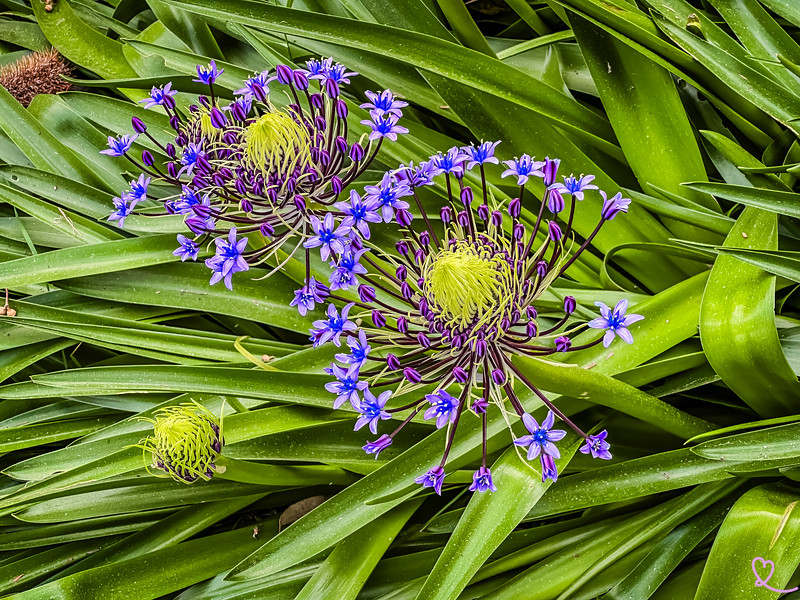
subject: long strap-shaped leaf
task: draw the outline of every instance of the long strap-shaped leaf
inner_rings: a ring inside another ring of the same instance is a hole
[[[606,121],[576,102],[567,101],[563,95],[534,78],[483,54],[437,38],[397,28],[246,1],[233,4],[222,0],[167,0],[171,3],[208,17],[232,21],[256,28],[317,39],[334,43],[341,43],[345,34],[350,46],[381,53],[526,106],[547,117],[561,127],[581,132],[587,132],[605,142],[613,141],[613,132]]]
[[[710,364],[726,384],[762,417],[771,417],[794,413],[800,397],[800,385],[781,348],[774,320],[775,277],[754,266],[727,255],[719,255],[712,269],[703,298],[700,319],[700,333],[703,347]],[[754,248],[778,250],[777,214],[748,206],[742,213],[723,245],[730,248]],[[762,167],[761,163],[741,149],[718,145],[718,149],[729,154],[728,158],[736,164],[748,167]]]

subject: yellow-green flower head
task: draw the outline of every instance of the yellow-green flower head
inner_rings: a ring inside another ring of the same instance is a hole
[[[245,160],[251,168],[265,175],[271,171],[277,170],[283,173],[292,173],[297,166],[304,166],[310,162],[311,142],[308,130],[292,116],[278,109],[264,114],[247,126],[243,136],[245,147]]]
[[[507,256],[486,246],[460,241],[427,257],[423,266],[424,286],[423,293],[431,309],[447,322],[448,326],[462,330],[479,326],[497,326],[508,311],[508,307],[517,293],[512,266]]]
[[[141,442],[141,447],[151,455],[147,465],[166,473],[175,480],[185,483],[192,483],[199,479],[210,480],[215,471],[214,462],[221,452],[224,442],[222,435],[220,420],[198,403],[168,407],[157,410],[153,422],[153,435]]]

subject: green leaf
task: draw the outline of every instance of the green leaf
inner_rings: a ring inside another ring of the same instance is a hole
[[[0,430],[0,452],[9,452],[25,448],[48,444],[63,440],[78,438],[98,430],[117,421],[117,416],[96,418],[84,419],[76,419],[18,427]]]
[[[695,136],[669,72],[581,17],[576,15],[571,21],[578,42],[599,92],[601,100],[630,165],[644,191],[652,194],[656,187],[675,193],[681,193],[680,184],[685,181],[705,179],[705,169]],[[667,221],[667,225],[678,235],[702,240],[714,238],[694,227]],[[705,195],[697,193],[690,199],[708,208],[719,210],[717,204]]]
[[[17,145],[36,167],[85,183],[102,187],[107,185],[69,149],[63,144],[14,99],[5,89],[0,86],[0,128]]]
[[[796,491],[781,485],[768,484],[754,488],[743,495],[733,507],[720,528],[706,562],[696,595],[696,600],[716,600],[723,598],[757,599],[776,596],[761,590],[755,583],[754,571],[758,572],[763,581],[769,581],[769,586],[776,589],[785,589],[800,560],[800,546],[797,542],[800,532],[800,511],[796,510],[800,496]],[[775,570],[771,573],[772,567],[761,561],[771,561]]]
[[[196,539],[115,564],[82,571],[64,578],[9,597],[14,600],[84,600],[89,597],[108,598],[157,598],[207,579],[209,574],[221,572],[229,568],[260,544],[252,536],[252,527],[245,527],[236,530]]]
[[[74,13],[69,0],[60,0],[54,3],[51,11],[46,11],[45,2],[31,3],[38,23],[49,42],[70,61],[109,79],[132,77],[137,75],[125,59],[122,50],[122,44],[105,36],[88,26]]]
[[[565,101],[563,96],[548,86],[499,61],[449,42],[429,36],[391,27],[252,2],[243,2],[233,5],[221,0],[167,0],[172,4],[211,18],[228,19],[243,25],[335,43],[340,42],[345,34],[350,46],[387,55],[429,71],[445,76],[527,107],[556,122],[559,126],[591,135],[606,141],[613,139],[613,134],[605,121],[574,101]]]
[[[549,361],[519,355],[514,357],[514,361],[525,375],[541,389],[566,395],[609,407],[642,420],[684,439],[689,438],[712,429],[712,424],[688,414],[625,383],[596,371],[569,364],[560,364]]]
[[[146,528],[140,527],[136,533],[100,550],[92,555],[58,573],[59,578],[90,569],[138,557],[153,552],[171,547],[198,534],[222,519],[245,508],[264,497],[264,494],[254,495],[194,505],[182,509],[153,523]],[[64,525],[41,526],[37,529],[64,527]],[[104,517],[96,520],[111,519],[120,519],[120,517]],[[141,520],[142,515],[134,515]],[[148,512],[143,515],[153,514]],[[135,517],[124,517],[130,519]],[[87,521],[76,521],[82,523]]]
[[[527,463],[517,447],[509,447],[492,467],[492,476],[497,488],[497,492],[474,493],[463,515],[417,597],[421,600],[447,600],[458,597],[483,564],[521,521],[552,484],[552,480],[542,481],[536,468]],[[572,434],[563,444],[562,458],[555,462],[559,471],[563,471],[583,441]]]
[[[722,438],[704,442],[692,448],[692,452],[698,455],[709,459],[742,462],[762,460],[788,460],[795,459],[800,464],[800,424],[794,423],[780,426],[761,429],[757,431],[728,436]]]
[[[300,287],[280,272],[272,273],[267,280],[258,280],[265,272],[259,269],[252,269],[235,282],[233,292],[221,285],[209,286],[209,270],[202,264],[178,263],[138,269],[132,272],[114,268],[107,274],[63,279],[57,283],[59,287],[82,295],[114,301],[204,311],[248,319],[308,335],[310,321],[300,316],[296,309],[288,304],[294,296],[293,290]],[[172,258],[171,253],[176,244],[173,236],[165,236],[161,246],[168,246],[167,239],[172,240],[169,251],[160,251],[160,259]],[[154,245],[152,240],[162,240],[160,236],[147,238],[152,241],[147,246]]]
[[[48,202],[21,192],[0,183],[0,199],[21,211],[65,234],[73,237],[80,242],[88,244],[124,239],[122,235],[109,227],[70,211],[54,206]]]
[[[702,343],[710,364],[728,386],[762,417],[773,417],[792,413],[800,395],[800,385],[782,351],[774,323],[775,278],[757,267],[744,263],[731,256],[719,255],[710,274],[701,309],[700,332]],[[777,215],[748,207],[741,215],[725,242],[725,247],[777,249]]]
[[[669,532],[631,572],[604,597],[607,600],[623,600],[628,598],[647,599],[697,546],[713,531],[718,527],[730,509],[732,503],[735,498],[731,496],[729,500],[718,502],[689,519]]]
[[[403,504],[343,540],[324,561],[301,591],[295,596],[295,600],[314,600],[324,597],[331,590],[336,590],[336,600],[355,600],[368,577],[387,549],[411,516],[419,507],[422,501],[414,501]]]
[[[689,187],[728,200],[774,213],[795,217],[800,217],[800,195],[789,191],[737,185],[726,184],[697,182],[684,184]]]
[[[176,244],[173,234],[105,242],[73,248],[67,248],[10,261],[0,264],[0,278],[7,287],[19,286],[123,270],[169,262],[174,262],[179,259],[171,254]]]

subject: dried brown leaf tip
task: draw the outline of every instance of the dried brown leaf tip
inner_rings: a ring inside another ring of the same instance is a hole
[[[71,84],[61,78],[61,75],[69,76],[73,74],[70,66],[67,61],[53,48],[46,50],[29,54],[15,62],[4,66],[0,70],[0,84],[26,108],[37,94],[53,94],[70,90]]]

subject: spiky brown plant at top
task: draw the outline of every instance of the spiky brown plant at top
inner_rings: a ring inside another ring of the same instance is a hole
[[[3,66],[0,70],[0,84],[26,108],[37,94],[53,94],[70,90],[71,84],[60,77],[62,75],[72,75],[72,69],[66,61],[54,48],[37,52],[27,55],[13,63]]]

